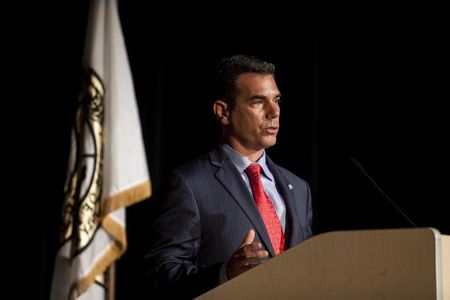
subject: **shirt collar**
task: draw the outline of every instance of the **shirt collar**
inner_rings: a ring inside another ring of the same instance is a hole
[[[243,156],[230,146],[227,144],[221,144],[220,146],[230,158],[235,166],[236,166],[239,172],[243,173],[245,169],[253,163],[253,162]],[[268,179],[273,180],[273,176],[271,172],[269,170],[266,163],[266,156],[265,151],[263,151],[263,155],[256,161],[261,167],[264,177],[265,175]]]

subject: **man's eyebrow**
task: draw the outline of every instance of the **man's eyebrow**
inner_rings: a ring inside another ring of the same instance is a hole
[[[257,95],[259,94],[255,95],[254,95],[249,98],[251,99],[266,99],[269,97],[262,95]],[[273,98],[281,98],[281,93],[279,93]]]

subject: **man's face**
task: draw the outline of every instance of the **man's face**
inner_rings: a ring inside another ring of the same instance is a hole
[[[230,123],[228,127],[227,134],[229,138],[238,143],[241,147],[250,151],[257,151],[268,148],[276,143],[276,139],[279,127],[280,107],[279,108],[280,94],[273,76],[269,74],[245,73],[238,76],[236,83],[238,92],[235,101],[235,105],[233,109],[230,113]]]

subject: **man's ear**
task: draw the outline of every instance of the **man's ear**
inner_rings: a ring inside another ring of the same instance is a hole
[[[214,103],[213,107],[214,113],[216,117],[220,122],[222,125],[226,125],[230,123],[229,116],[230,116],[227,103],[222,100],[216,100]]]

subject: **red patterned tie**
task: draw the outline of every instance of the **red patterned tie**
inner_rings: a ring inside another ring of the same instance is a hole
[[[270,199],[263,189],[260,173],[261,168],[259,164],[253,164],[245,169],[245,173],[246,173],[249,179],[252,192],[261,216],[268,232],[276,255],[281,254],[284,250],[285,238],[282,229],[280,221],[278,217]]]

